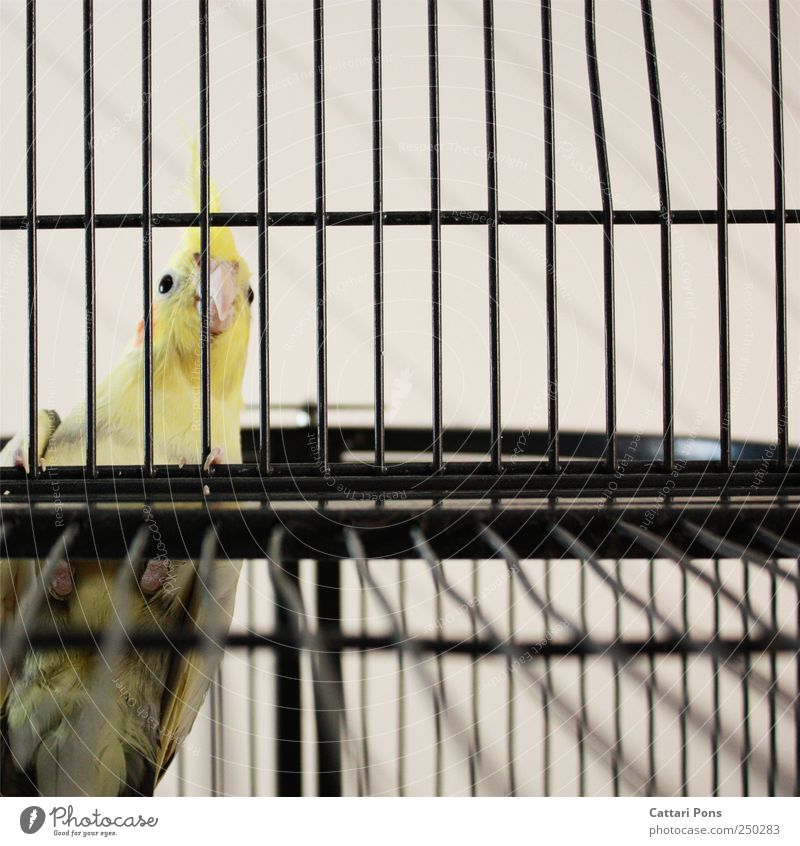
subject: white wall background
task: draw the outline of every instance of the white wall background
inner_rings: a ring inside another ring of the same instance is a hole
[[[713,62],[710,0],[654,0],[674,209],[715,207]],[[269,206],[276,211],[313,210],[313,50],[310,0],[269,0]],[[97,211],[137,211],[140,207],[140,47],[138,3],[95,0]],[[657,208],[655,162],[639,6],[634,0],[598,0],[599,59],[616,208]],[[730,227],[733,437],[770,440],[776,433],[773,231],[761,226]],[[544,199],[539,3],[532,0],[495,0],[501,208],[541,209]],[[368,210],[371,206],[371,139],[369,5],[365,0],[327,0],[326,9],[328,208]],[[82,212],[81,14],[78,0],[39,1],[39,208],[45,214]],[[385,0],[383,49],[386,210],[429,207],[426,14],[424,0]],[[250,0],[211,0],[212,170],[227,211],[256,209],[255,8]],[[445,209],[481,209],[486,203],[481,4],[476,0],[440,0],[442,200]],[[677,226],[673,229],[676,427],[680,433],[717,434],[718,393],[715,228]],[[569,227],[558,232],[561,426],[601,431],[604,417],[601,235],[597,227]],[[773,201],[768,29],[766,0],[728,0],[727,17],[730,207],[770,207]],[[428,228],[386,228],[386,336],[387,419],[394,426],[430,422],[430,258]],[[546,427],[544,228],[504,227],[500,239],[504,424]],[[486,234],[479,226],[444,229],[445,420],[451,424],[485,426],[489,423]],[[619,427],[657,433],[661,418],[658,229],[616,229]],[[153,0],[153,192],[156,211],[187,211],[185,134],[197,131],[197,22],[193,0]],[[275,404],[302,404],[314,397],[314,231],[280,228],[271,231],[271,396]],[[40,232],[40,404],[66,413],[83,389],[83,238],[76,232]],[[371,229],[333,228],[328,239],[331,402],[370,404],[372,400]],[[600,205],[583,39],[582,3],[555,0],[558,207],[596,210]],[[272,728],[273,665],[269,655],[256,656],[250,689],[245,655],[231,653],[225,666],[227,791],[247,791],[249,780],[246,723],[250,696],[258,699],[257,789],[274,791]],[[0,212],[22,215],[25,201],[24,2],[0,0]],[[98,230],[98,369],[107,374],[133,331],[141,310],[140,235],[135,231]],[[0,245],[0,433],[15,432],[25,415],[25,242],[23,233],[1,232]],[[787,208],[800,207],[800,4],[784,1],[783,14]],[[800,421],[800,226],[787,228],[790,411]],[[393,667],[370,657],[377,757],[392,761]],[[204,793],[209,785],[207,724],[200,724],[163,788],[173,792],[182,773],[188,793]],[[429,792],[431,725],[419,696],[409,702],[413,735],[409,771],[415,792]],[[273,602],[261,561],[242,580],[238,613],[244,623],[248,595],[255,605],[254,628],[269,629]],[[541,773],[540,714],[530,707],[520,712],[524,772]],[[422,629],[432,617],[430,581],[410,565],[407,600]],[[484,698],[487,742],[502,743],[504,688],[496,685]],[[692,751],[693,792],[708,792],[708,748],[700,743]],[[165,263],[180,233],[156,230],[155,266]],[[558,770],[556,790],[574,792],[572,752]],[[237,231],[241,251],[256,268],[255,229]],[[576,572],[562,568],[556,595],[575,597]],[[345,595],[347,619],[356,618],[354,574],[348,570]],[[502,612],[504,595],[498,591],[481,605],[493,619]],[[258,397],[254,354],[244,388],[249,402]],[[331,422],[372,420],[367,410],[334,413]],[[607,768],[590,776],[591,789],[608,792]],[[595,701],[606,708],[608,683],[594,679]],[[464,767],[447,777],[447,790],[463,790]],[[693,618],[702,627],[707,600],[694,597]],[[533,617],[523,619],[531,639],[541,635]],[[390,564],[380,572],[388,587],[397,583]],[[673,595],[665,577],[659,588],[662,603]],[[314,572],[304,563],[304,583],[310,592]],[[630,699],[628,715],[643,714],[642,705]],[[449,683],[466,692],[464,673]],[[800,422],[795,422],[789,437],[800,440]],[[542,789],[531,774],[530,793]],[[346,663],[350,685],[357,669]],[[793,749],[789,733],[780,748]]]
[[[654,4],[674,209],[715,207],[713,63],[710,1],[660,0]],[[99,0],[95,3],[97,203],[99,213],[140,209],[140,47],[138,3]],[[656,174],[639,6],[634,0],[603,0],[598,5],[599,59],[616,208],[656,208]],[[309,2],[273,0],[268,4],[270,209],[313,210],[312,25]],[[532,0],[502,0],[495,5],[501,208],[543,208],[543,159],[539,6]],[[769,439],[775,432],[773,232],[770,226],[730,227],[733,437]],[[82,212],[81,4],[44,0],[39,5],[39,212]],[[371,207],[369,3],[333,0],[326,4],[328,208],[365,210]],[[224,191],[225,210],[256,210],[255,5],[247,0],[211,0],[212,175]],[[385,208],[426,208],[429,204],[425,3],[420,0],[384,2]],[[440,3],[442,200],[445,209],[486,207],[481,9],[478,0],[444,0]],[[768,29],[764,0],[734,0],[727,5],[730,207],[769,207],[773,202]],[[674,227],[675,391],[678,432],[713,435],[717,428],[717,313],[714,227]],[[558,233],[561,423],[566,429],[602,429],[603,397],[601,236],[597,227],[564,227]],[[546,426],[544,227],[505,227],[500,242],[504,421],[509,426]],[[445,228],[444,279],[445,421],[465,425],[489,423],[486,238],[483,227]],[[658,228],[617,227],[619,427],[657,432],[661,423]],[[394,426],[430,421],[429,259],[428,228],[386,227],[387,416]],[[154,0],[153,191],[156,211],[187,211],[185,134],[197,132],[197,22],[192,0]],[[280,228],[271,235],[271,391],[274,404],[303,403],[314,396],[314,231]],[[40,403],[66,413],[83,387],[83,232],[41,232]],[[372,403],[371,232],[367,227],[329,230],[330,395],[332,403]],[[554,3],[559,208],[600,207],[583,42],[582,3],[572,0]],[[136,230],[98,230],[98,364],[101,375],[110,370],[133,331],[141,310],[140,236]],[[2,112],[0,209],[4,215],[25,212],[24,2],[0,0],[0,96]],[[11,434],[25,417],[25,234],[3,231],[0,285],[0,432]],[[783,3],[787,207],[800,206],[800,76],[797,72],[800,7]],[[799,232],[789,225],[787,239],[791,409],[798,418]],[[156,268],[166,263],[180,232],[158,229],[155,241]],[[255,229],[237,231],[242,253],[256,267]],[[249,402],[258,397],[254,354],[244,388]],[[335,420],[369,421],[368,410],[337,414]]]

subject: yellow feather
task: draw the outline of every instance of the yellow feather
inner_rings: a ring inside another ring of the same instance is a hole
[[[46,794],[75,794],[114,795],[145,774],[130,770],[151,765],[156,775],[191,727],[216,666],[193,651],[182,658],[166,652],[131,659],[119,669],[109,713],[94,715],[86,702],[86,679],[97,671],[97,662],[78,652],[53,651],[29,654],[21,678],[14,680],[5,705],[13,741],[24,751],[23,759],[35,765],[40,788]],[[153,320],[153,451],[156,464],[202,463],[206,456],[201,455],[200,324],[194,297],[194,285],[185,284],[175,295],[158,303]],[[240,425],[243,380],[249,335],[250,311],[247,293],[250,274],[228,226],[211,229],[210,253],[213,260],[235,264],[237,288],[233,322],[210,342],[212,447],[222,447],[225,462],[241,462]],[[143,393],[144,365],[142,345],[131,345],[111,374],[98,386],[96,398],[97,460],[102,465],[137,465],[143,461]],[[103,627],[111,618],[110,591],[116,562],[70,561],[76,568],[74,592],[57,612],[63,630]],[[146,603],[136,590],[129,599],[136,624],[168,628],[179,623],[194,579],[192,562],[174,561],[181,587],[174,593]],[[81,403],[67,416],[48,441],[45,456],[48,465],[82,465],[85,458],[85,407]],[[199,229],[189,227],[170,265],[194,283],[198,274]],[[220,607],[230,616],[239,568],[235,561],[215,562]],[[7,562],[2,562],[2,606],[6,617],[6,599],[16,590],[19,572]],[[84,773],[85,739],[90,738],[97,762],[81,785],[69,774]],[[199,199],[199,156],[196,143],[192,145],[192,176],[196,204]],[[131,705],[132,698],[146,703],[156,718],[144,720]],[[68,723],[73,710],[88,724],[80,732]],[[170,700],[162,701],[165,681],[177,673]],[[211,210],[219,210],[219,194],[212,185]],[[123,750],[128,747],[141,756],[132,764]]]

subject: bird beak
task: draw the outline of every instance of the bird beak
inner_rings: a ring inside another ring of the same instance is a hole
[[[234,304],[237,292],[238,263],[232,262],[217,261],[212,259],[209,286],[211,300],[210,304],[209,327],[211,333],[217,335],[228,329],[233,320]],[[202,315],[202,304],[200,300],[200,287],[198,283],[197,296],[197,304],[198,310]]]

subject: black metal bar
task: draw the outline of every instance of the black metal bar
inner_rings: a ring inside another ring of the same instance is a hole
[[[766,546],[754,552],[732,553],[683,528],[687,517],[714,527],[716,531],[737,538],[749,521],[763,521],[771,528],[796,540],[800,535],[800,515],[797,506],[785,507],[766,500],[758,504],[707,502],[702,507],[689,504],[662,507],[654,516],[651,503],[632,503],[618,507],[598,509],[596,501],[553,503],[547,508],[496,508],[485,504],[452,504],[446,508],[432,509],[425,502],[389,509],[357,508],[317,510],[289,507],[231,509],[227,503],[202,502],[193,508],[175,508],[171,502],[149,506],[165,544],[186,559],[198,556],[199,538],[209,518],[213,519],[225,540],[225,554],[233,558],[263,558],[266,549],[255,539],[266,536],[277,525],[285,525],[289,534],[285,542],[288,557],[340,559],[346,552],[339,536],[341,522],[364,528],[370,558],[416,557],[399,526],[422,519],[445,557],[466,559],[486,554],[472,519],[482,518],[513,539],[523,558],[555,557],[564,554],[564,542],[553,534],[550,521],[580,528],[581,539],[597,557],[651,557],[647,547],[613,532],[622,520],[640,524],[652,520],[652,532],[673,538],[680,558],[747,558],[766,572],[774,570],[780,581],[800,587],[797,577],[760,556],[778,557],[774,547]],[[63,521],[78,523],[84,530],[75,544],[75,557],[116,558],[124,550],[143,521],[141,498],[110,510],[105,504],[62,503]],[[3,558],[32,558],[57,540],[60,529],[55,521],[35,519],[40,509],[34,506],[32,519],[29,504],[8,505],[2,507],[2,522],[6,529]],[[658,557],[672,557],[667,550]],[[546,493],[541,502],[549,503]]]
[[[497,143],[495,85],[494,31],[493,0],[483,0],[484,59],[485,109],[486,124],[488,212],[487,217],[488,239],[489,301],[490,386],[490,451],[492,466],[499,473],[502,468],[502,440],[499,290],[499,278],[498,255],[499,249]]]
[[[258,759],[256,739],[256,726],[258,718],[258,707],[256,686],[257,682],[257,668],[255,648],[250,646],[247,651],[247,681],[248,712],[247,723],[248,745],[249,791],[250,798],[258,795]],[[246,563],[249,588],[246,593],[246,622],[248,635],[255,631],[255,604],[256,592],[254,588],[256,563],[252,559]]]
[[[94,134],[93,12],[93,0],[84,0],[83,7],[83,131],[84,153],[84,209],[83,222],[85,247],[84,254],[86,323],[85,328],[86,360],[86,407],[85,414],[86,436],[85,447],[86,453],[86,473],[91,476],[95,475],[97,468],[96,443],[96,348],[95,326],[96,306],[95,242]]]
[[[358,774],[358,790],[359,796],[371,796],[370,767],[368,715],[368,657],[366,651],[359,654],[359,707],[361,750],[361,759]],[[367,632],[366,620],[367,616],[367,595],[362,572],[357,570],[359,581],[359,608],[360,632],[362,636],[366,636]]]
[[[428,0],[427,15],[428,39],[429,134],[430,138],[430,190],[431,210],[429,216],[431,231],[432,343],[432,461],[434,471],[441,470],[443,463],[443,451],[442,447],[443,427],[442,398],[443,391],[442,370],[442,317],[441,294],[441,232],[442,220],[440,186],[439,90],[438,51],[438,0]]]
[[[26,188],[27,212],[26,217],[27,253],[28,317],[28,445],[27,462],[30,473],[35,477],[39,474],[38,449],[38,242],[36,219],[37,215],[36,80],[36,0],[27,0],[26,7]]]
[[[482,638],[475,641],[431,638],[407,638],[408,646],[426,654],[461,655],[502,659],[511,648],[521,653],[530,652],[533,657],[544,659],[583,656],[607,657],[617,651],[618,655],[632,658],[671,655],[707,656],[707,641],[682,638],[633,640],[620,643],[612,641],[594,641],[584,638],[570,642],[516,642],[507,644],[508,649],[499,650],[497,641]],[[800,645],[797,638],[772,637],[764,638],[719,640],[720,654],[729,656],[782,654],[793,657]],[[46,649],[56,647],[95,650],[104,630],[62,633],[51,629],[40,630],[30,629],[25,640],[26,647]],[[136,648],[195,648],[209,642],[204,634],[181,631],[143,631],[129,631],[126,643]],[[275,631],[266,633],[234,633],[222,639],[218,644],[231,649],[269,648],[277,651],[290,649],[297,652],[297,639],[279,626]],[[329,643],[338,650],[355,652],[397,650],[397,639],[387,635],[343,635]]]
[[[392,627],[392,635],[384,641],[394,650],[411,652],[413,659],[409,667],[417,672],[424,690],[430,691],[433,701],[433,712],[442,716],[451,727],[451,735],[455,738],[466,738],[470,729],[459,719],[458,713],[448,710],[444,697],[444,691],[437,682],[433,674],[428,671],[422,650],[418,646],[416,638],[409,637],[404,625],[403,614],[392,607],[385,594],[376,583],[369,570],[364,547],[358,532],[353,527],[345,527],[344,532],[348,557],[354,559],[368,588],[374,593],[383,612]],[[491,795],[500,792],[499,782],[495,778],[497,767],[485,766],[477,759],[476,764],[482,767],[481,780]],[[417,526],[411,529],[413,543],[430,568],[433,553]],[[445,642],[438,636],[428,642],[435,646],[431,651],[437,656],[441,653],[437,645]],[[460,640],[460,647],[462,651],[471,649],[471,640]],[[492,645],[485,653],[499,651],[495,638]],[[435,577],[438,585],[440,580]]]
[[[324,25],[323,0],[313,0],[314,73],[315,178],[316,318],[317,364],[317,461],[324,473],[329,461],[328,428],[327,365],[327,284],[326,261],[326,182],[325,125],[324,52]]]
[[[509,654],[507,658],[507,692],[506,696],[507,706],[507,765],[509,781],[508,790],[508,796],[516,796],[517,792],[515,737],[516,714],[515,703],[516,689],[514,671],[514,663]],[[508,626],[509,638],[513,643],[516,639],[516,625],[515,588],[514,573],[509,566],[508,571]]]
[[[210,186],[209,163],[210,152],[209,55],[209,33],[208,0],[199,0],[199,24],[200,112],[199,116],[200,130],[199,197],[200,238],[201,248],[200,256],[201,304],[200,349],[200,402],[202,422],[201,441],[201,457],[204,462],[211,454],[211,394],[209,321],[210,317]]]
[[[761,477],[765,470],[773,477],[791,480],[793,472],[800,470],[800,446],[790,447],[798,453],[785,470],[780,468],[775,460],[764,462],[766,453],[775,446],[766,441],[733,442],[736,469],[732,473],[720,474],[717,460],[718,438],[676,438],[676,454],[685,464],[681,469],[690,471],[705,465],[706,471],[713,471],[717,477],[735,479],[738,471],[744,469]],[[586,462],[578,463],[570,459],[599,459],[605,447],[605,435],[601,432],[562,430],[560,434],[561,447],[565,460],[561,473],[566,475],[588,467]],[[309,436],[315,434],[310,427],[275,427],[271,435],[276,463],[290,464],[302,472],[308,461]],[[339,457],[351,452],[371,452],[374,440],[374,428],[370,425],[339,425],[329,435],[332,453]],[[659,464],[663,441],[662,435],[617,434],[621,442],[637,439],[636,458],[625,465],[639,472],[657,472],[667,478]],[[444,451],[484,454],[489,435],[487,430],[452,425],[443,434]],[[387,449],[397,452],[424,453],[430,449],[430,427],[402,428],[386,429]],[[519,454],[534,458],[545,455],[548,445],[547,429],[505,429],[505,443],[514,443]],[[257,461],[258,429],[243,429],[244,446],[243,463],[254,465]],[[351,463],[354,473],[381,476],[372,465]],[[274,404],[273,408],[292,411],[308,411],[308,404]],[[479,469],[487,462],[448,462],[448,468],[457,467]],[[547,472],[554,476],[546,462],[531,462],[536,472]],[[390,470],[395,473],[408,465],[404,463],[390,465]],[[13,478],[13,470],[0,468],[3,478]],[[608,476],[599,464],[590,469]],[[506,473],[520,472],[518,468],[506,467]],[[430,469],[430,465],[420,461],[419,467]],[[4,446],[7,440],[0,437],[0,446]],[[246,472],[240,467],[234,475]],[[338,408],[347,408],[347,404],[338,404]],[[758,494],[764,489],[759,484]]]
[[[719,796],[719,756],[721,725],[720,694],[720,663],[716,650],[711,659],[712,675],[712,698],[711,759],[711,792],[714,797]],[[720,639],[720,609],[719,594],[715,593],[713,597],[713,627],[712,642],[717,643]],[[719,559],[715,559],[714,564],[715,580],[720,581]]]
[[[333,645],[341,635],[341,582],[340,563],[318,562],[316,568],[317,617],[319,628],[319,636],[325,648],[324,660],[328,663],[331,678],[319,678],[315,680],[315,713],[317,725],[317,736],[318,796],[342,796],[342,741],[340,732],[341,720],[340,714],[328,714],[323,716],[322,712],[343,701],[341,655]]]
[[[152,149],[151,142],[152,120],[151,33],[151,0],[142,0],[141,8],[142,20],[142,187],[142,249],[143,271],[143,406],[144,414],[143,427],[144,449],[143,461],[145,474],[153,475],[154,467],[153,434],[153,337],[152,314],[152,270],[153,264],[152,241]]]
[[[614,247],[613,206],[607,145],[604,123],[598,66],[594,0],[585,0],[585,39],[593,122],[602,204],[604,303],[606,407],[606,432],[607,440],[606,459],[608,468],[612,470],[616,467],[616,395],[615,340],[614,271]]]
[[[744,673],[742,679],[742,745],[740,765],[741,771],[741,794],[746,797],[750,795],[749,776],[749,761],[752,750],[752,746],[750,726],[750,701],[749,678],[751,667],[750,654],[743,655]],[[749,594],[750,590],[749,563],[746,559],[742,562],[743,572],[743,591],[741,604],[742,612],[742,636],[746,638],[750,637],[750,625],[748,617],[751,612]]]
[[[650,797],[656,795],[656,757],[655,750],[656,736],[655,713],[655,686],[657,682],[655,656],[649,656],[648,663],[647,704],[648,712],[647,748],[649,777],[645,794]],[[649,601],[657,613],[656,604],[655,571],[654,561],[650,560],[648,564],[648,587]],[[655,638],[655,626],[656,612],[648,621],[648,634],[650,639]]]
[[[578,732],[579,741],[582,737],[593,747],[593,751],[603,757],[612,749],[611,755],[616,756],[614,745],[598,729],[590,730],[581,714],[575,716],[573,703],[565,701],[550,685],[549,695],[554,704],[558,707],[560,718],[572,722]],[[469,600],[446,579],[440,558],[433,550],[419,526],[412,526],[410,533],[436,584],[461,608],[467,607]],[[541,602],[534,597],[534,590],[519,566],[519,558],[494,531],[483,526],[483,535],[491,547],[500,553],[506,561],[514,564],[516,573],[534,602],[539,606]],[[493,650],[501,654],[512,654],[518,658],[520,653],[514,645],[497,635],[491,622],[479,606],[474,606],[472,610],[480,623],[483,634],[493,645]],[[637,771],[638,767],[632,762],[626,762],[621,770],[628,781],[637,786],[644,780]],[[519,662],[520,670],[537,685],[542,686],[541,678],[532,672],[531,667],[524,660]]]
[[[384,338],[383,217],[383,136],[382,131],[381,0],[372,0],[371,11],[372,106],[373,228],[374,365],[375,437],[375,465],[381,469],[385,467],[385,444],[384,427],[385,423],[384,392]]]
[[[755,525],[755,534],[771,547],[774,555],[780,554],[786,557],[800,559],[800,543],[794,543],[787,537],[777,534],[764,526],[760,525]],[[796,579],[795,583],[800,589],[800,579]]]
[[[585,656],[580,656],[578,669],[579,679],[578,683],[581,721],[577,728],[578,766],[578,795],[582,797],[586,795],[586,755],[584,733],[583,728],[586,724],[587,716],[586,663]],[[587,568],[580,562],[579,567],[579,618],[581,629],[585,632],[590,631],[587,616]]]
[[[591,462],[574,462],[558,474],[548,474],[546,464],[530,467],[526,473],[505,473],[499,478],[487,463],[449,465],[446,473],[430,475],[430,465],[413,464],[392,468],[393,472],[378,477],[350,463],[328,465],[338,481],[336,488],[329,484],[330,477],[320,476],[318,464],[274,464],[274,474],[264,478],[253,465],[225,465],[216,467],[212,485],[198,475],[198,466],[157,466],[154,477],[141,479],[141,465],[101,468],[96,479],[86,475],[84,468],[47,468],[36,480],[25,477],[23,469],[3,468],[1,473],[4,506],[28,502],[29,498],[51,496],[53,481],[58,480],[61,503],[95,501],[140,502],[143,497],[170,501],[221,502],[237,498],[262,499],[265,495],[276,502],[307,497],[323,500],[357,501],[368,503],[447,496],[450,500],[523,497],[529,500],[557,496],[576,497],[584,500],[601,497],[614,475],[594,472]],[[676,496],[693,496],[700,486],[705,496],[743,496],[762,501],[751,493],[752,472],[739,467],[736,473],[719,473],[707,462],[700,462],[682,475],[672,492]],[[615,493],[635,497],[639,502],[657,499],[670,477],[645,465],[631,468]],[[766,497],[788,497],[800,493],[800,475],[795,471],[790,474],[766,473],[760,492]]]
[[[788,435],[789,423],[787,376],[786,259],[785,230],[786,220],[785,197],[783,109],[780,13],[780,0],[770,0],[769,9],[773,134],[773,158],[775,213],[776,330],[777,400],[777,436],[778,460],[783,467],[788,461]]]
[[[651,0],[641,0],[643,28],[655,147],[661,221],[660,260],[661,266],[663,387],[662,392],[663,434],[664,438],[663,455],[664,467],[671,470],[674,465],[673,345],[672,294],[671,239],[671,207],[664,125]]]
[[[776,796],[776,786],[778,779],[778,767],[777,706],[776,696],[778,687],[777,657],[771,653],[769,657],[770,677],[770,683],[767,696],[769,713],[769,765],[767,773],[767,795]],[[770,574],[770,617],[771,625],[774,631],[778,630],[777,609],[777,593],[778,587],[775,571]],[[800,727],[796,726],[796,731]]]
[[[744,616],[745,625],[749,625],[748,618],[759,627],[764,635],[769,633],[768,628],[757,614],[753,612],[746,594],[742,597],[737,596],[720,582],[706,573],[698,567],[687,557],[684,549],[660,536],[651,530],[646,531],[625,520],[620,520],[616,527],[621,533],[636,539],[651,555],[651,560],[658,558],[668,558],[674,561],[697,581],[706,584],[714,594],[726,599],[734,606],[740,606]]]
[[[269,268],[268,183],[267,82],[267,23],[266,0],[258,0],[256,8],[257,98],[258,234],[258,284],[259,370],[259,465],[262,473],[269,473],[271,468],[270,416],[269,362],[269,292],[268,288]]]
[[[406,792],[405,782],[406,764],[406,688],[405,665],[405,649],[397,649],[398,663],[398,725],[397,748],[397,770],[398,796],[403,797]],[[398,567],[399,584],[398,589],[398,608],[399,628],[401,632],[408,631],[406,611],[406,573],[405,560],[401,558]]]
[[[216,797],[225,795],[224,778],[225,771],[224,730],[224,716],[222,666],[220,666],[214,676],[209,693],[210,710],[209,714],[210,730],[210,773],[211,777],[210,796]]]
[[[444,750],[443,725],[444,719],[443,712],[446,708],[445,699],[445,690],[442,645],[444,641],[443,626],[443,600],[441,587],[439,582],[435,581],[434,585],[435,593],[434,619],[433,624],[436,631],[437,650],[436,655],[436,694],[434,714],[435,738],[434,760],[435,774],[434,789],[436,797],[441,797],[443,792],[443,770]]]
[[[688,752],[688,715],[690,704],[690,699],[688,677],[688,660],[686,654],[681,654],[681,685],[682,701],[679,716],[680,735],[681,739],[680,750],[681,794],[684,798],[689,795]],[[682,631],[689,633],[688,580],[687,569],[681,568],[681,575],[682,586],[681,601]]]
[[[300,675],[300,651],[297,643],[287,643],[276,651],[276,747],[277,769],[277,792],[279,796],[302,796],[302,705]],[[292,620],[293,612],[285,601],[276,595],[276,625],[279,631],[290,631],[297,623]],[[299,577],[298,561],[283,560],[274,562],[292,582],[298,583]]]
[[[744,544],[730,537],[730,532],[724,537],[691,520],[684,520],[685,526],[694,533],[703,548],[709,551],[715,558],[730,557],[751,561],[769,573],[779,576],[788,583],[797,583],[792,574],[781,569],[772,558],[778,549],[777,545],[771,551],[761,552],[750,543],[755,539],[746,535]]]
[[[547,454],[551,469],[554,473],[559,468],[558,378],[557,309],[556,258],[556,217],[555,143],[554,79],[552,35],[552,20],[550,0],[541,0],[541,30],[543,70],[544,135],[546,227],[545,238],[546,286],[548,386],[548,439]]]
[[[716,187],[717,203],[717,261],[719,296],[719,364],[720,418],[720,461],[723,468],[730,467],[731,457],[729,307],[728,246],[727,212],[728,208],[727,187],[726,95],[724,22],[723,0],[713,0],[715,88]]]
[[[471,661],[471,736],[468,760],[470,779],[470,796],[477,797],[478,783],[478,761],[481,754],[479,694],[479,663],[476,659]],[[479,576],[478,561],[472,561],[472,584],[471,597],[474,604],[470,607],[469,612],[471,627],[471,636],[473,640],[478,640],[478,623],[477,616],[474,612],[474,606],[479,603]]]
[[[621,691],[621,674],[624,670],[615,654],[612,659],[614,710],[614,753],[611,757],[611,767],[613,791],[615,798],[620,796],[620,762],[622,758]],[[614,592],[614,642],[621,642],[622,636],[620,592]],[[615,580],[622,588],[622,583],[619,558],[614,563]],[[655,614],[649,616],[649,624],[654,625]]]
[[[547,225],[549,218],[546,210],[501,209],[498,213],[498,225]],[[775,225],[775,209],[727,209],[727,222],[731,225]],[[433,214],[424,210],[384,210],[383,223],[387,226],[431,226]],[[719,219],[717,209],[672,209],[670,220],[673,225],[716,225]],[[652,209],[614,210],[612,220],[614,225],[660,225],[663,221],[660,211]],[[603,221],[602,210],[562,209],[555,212],[555,224],[560,225],[601,225]],[[316,225],[316,212],[276,212],[268,212],[267,222],[270,227],[311,227]],[[440,210],[438,218],[442,225],[485,225],[488,211],[479,209],[464,210]],[[373,211],[326,211],[325,219],[328,226],[374,226]],[[141,228],[143,218],[139,212],[95,214],[95,228]],[[158,228],[181,228],[200,225],[199,214],[191,212],[153,213],[152,225]],[[211,226],[258,227],[258,212],[218,212],[210,214]],[[84,217],[79,214],[51,215],[37,215],[37,228],[47,230],[82,229]],[[1,215],[0,231],[21,230],[27,226],[27,215]],[[790,225],[800,224],[800,208],[785,210],[785,222]]]

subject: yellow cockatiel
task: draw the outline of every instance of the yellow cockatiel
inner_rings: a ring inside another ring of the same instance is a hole
[[[150,795],[192,725],[222,656],[220,650],[128,649],[116,653],[113,667],[99,666],[109,658],[86,650],[32,650],[0,692],[1,763],[0,792],[5,795]],[[240,418],[252,296],[249,271],[227,227],[213,227],[210,232],[210,330],[212,455],[200,455],[200,404],[199,229],[186,229],[180,249],[154,283],[153,352],[154,461],[159,464],[241,462]],[[41,621],[66,632],[113,626],[124,612],[127,629],[173,630],[184,625],[202,628],[210,601],[219,626],[229,624],[241,562],[215,560],[209,582],[212,598],[198,585],[194,563],[160,557],[147,562],[138,584],[132,578],[119,605],[111,600],[119,561],[57,561]],[[107,465],[141,464],[143,454],[143,360],[141,328],[115,370],[97,388],[97,461]],[[40,415],[40,447],[47,466],[80,465],[84,460],[84,407],[79,405],[56,427],[52,415]],[[35,574],[36,561],[2,561],[1,582],[3,623],[13,623],[19,600]],[[16,442],[3,451],[8,462],[24,462],[24,449]],[[198,155],[195,145],[192,171],[197,196]],[[218,211],[218,196],[212,187],[212,211]]]

